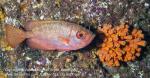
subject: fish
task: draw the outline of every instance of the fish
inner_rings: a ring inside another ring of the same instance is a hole
[[[25,40],[27,45],[31,48],[45,50],[51,50],[66,51],[77,50],[85,47],[91,43],[95,37],[95,34],[89,30],[85,28],[80,25],[68,22],[63,21],[59,21],[41,20],[31,20],[33,21],[26,22],[24,25],[24,30],[11,25],[5,25],[6,39],[9,45],[14,48],[18,46],[20,44]]]

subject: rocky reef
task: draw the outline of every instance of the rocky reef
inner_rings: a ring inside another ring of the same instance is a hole
[[[150,14],[150,0],[0,0],[0,77],[7,78],[13,78],[15,77],[20,78],[35,77],[40,78],[59,77],[63,78],[70,77],[76,78],[77,77],[83,78],[88,76],[88,78],[145,78],[149,78],[150,74]],[[25,23],[31,20],[62,20],[70,22],[81,25],[97,34],[98,34],[97,30],[102,30],[105,35],[110,34],[106,38],[103,44],[103,37],[99,34],[95,39],[89,46],[77,51],[66,52],[64,53],[56,51],[45,51],[34,49],[28,47],[25,42],[20,45],[16,48],[11,48],[7,43],[5,39],[5,24],[15,25],[18,28],[23,28]],[[115,36],[116,34],[113,30],[117,31],[119,35],[119,40],[125,40],[120,42],[114,46],[111,45],[111,43],[107,43],[110,40],[108,39],[113,37],[112,41],[118,40]],[[107,54],[103,54],[101,50],[106,49],[106,42],[109,48],[119,47],[118,49],[114,49],[112,53],[111,52]],[[125,50],[124,53],[117,53],[116,50],[121,50]],[[107,28],[111,30],[110,32],[103,31]],[[122,24],[120,23],[124,23],[128,21],[128,25]],[[145,45],[146,40],[146,47],[138,47]],[[130,53],[129,49],[135,50]],[[114,61],[110,61],[109,58],[111,57]],[[125,37],[123,33],[127,34]],[[136,39],[140,37],[140,40]],[[116,65],[118,67],[112,67]],[[132,44],[137,43],[134,45]],[[102,49],[99,48],[102,47]]]

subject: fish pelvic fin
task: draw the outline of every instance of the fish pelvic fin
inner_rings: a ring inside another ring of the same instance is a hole
[[[25,36],[25,32],[24,31],[20,29],[10,25],[6,25],[5,28],[5,37],[7,42],[10,46],[14,48],[18,46],[20,43],[24,41],[26,37]]]

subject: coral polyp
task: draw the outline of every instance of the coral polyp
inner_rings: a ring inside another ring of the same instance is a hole
[[[143,40],[144,38],[144,34],[142,34],[142,31],[136,28],[132,28],[134,29],[130,31],[129,28],[128,24],[123,23],[118,26],[112,27],[112,25],[110,24],[104,24],[102,27],[98,28],[99,32],[103,33],[105,36],[103,37],[105,37],[102,44],[101,44],[99,49],[97,53],[97,54],[99,57],[100,61],[108,66],[120,66],[119,60],[120,61],[126,62],[128,61],[132,61],[136,59],[136,57],[139,57],[141,53],[140,54],[141,50],[141,46],[145,46],[146,44],[147,43]]]

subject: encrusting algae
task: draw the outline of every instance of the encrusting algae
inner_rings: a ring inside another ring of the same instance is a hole
[[[103,26],[99,28],[99,32],[101,32],[105,35],[105,39],[103,41],[102,45],[100,45],[100,47],[97,53],[97,54],[99,57],[100,61],[108,66],[112,67],[113,66],[120,66],[120,65],[119,61],[128,62],[126,61],[131,61],[135,60],[135,58],[140,56],[141,49],[140,46],[145,46],[146,44],[147,43],[143,40],[142,39],[144,38],[144,34],[142,34],[142,31],[136,28],[134,28],[130,33],[129,30],[129,26],[126,24],[120,24],[119,26],[113,27],[111,26],[113,25],[108,24],[104,24]]]
[[[3,51],[10,51],[15,50],[6,42],[7,41],[3,39],[6,39],[2,37],[1,39],[0,37],[0,47],[2,50]]]
[[[8,74],[6,74],[2,71],[0,71],[0,78],[8,78],[7,75]]]
[[[8,43],[6,40],[6,38],[5,34],[6,33],[0,35],[0,49],[3,51],[10,51],[14,50]],[[5,32],[5,29],[2,25],[0,29],[1,29],[1,32]]]
[[[4,20],[6,15],[5,16],[5,12],[0,8],[0,22]]]

